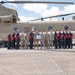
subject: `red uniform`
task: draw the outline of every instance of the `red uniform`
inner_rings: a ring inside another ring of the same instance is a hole
[[[55,32],[54,40],[55,44],[55,49],[59,48],[58,47],[58,37],[59,37],[57,32]]]
[[[11,47],[11,34],[8,34],[7,39],[7,49],[10,49]]]
[[[15,34],[13,33],[11,37],[12,47],[12,49],[15,49]]]

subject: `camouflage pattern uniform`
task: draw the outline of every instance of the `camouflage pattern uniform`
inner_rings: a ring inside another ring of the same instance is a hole
[[[45,42],[45,46],[46,46],[48,50],[49,47],[49,39],[50,37],[47,31],[46,32],[44,42]]]
[[[24,50],[25,46],[25,35],[23,31],[21,35],[20,36],[20,37],[21,49],[23,47]]]
[[[25,49],[28,49],[29,40],[28,36],[29,36],[27,32],[25,35]]]
[[[53,31],[51,29],[50,34],[49,44],[49,48],[50,46],[52,50],[53,45],[54,35]]]
[[[36,30],[34,36],[34,47],[35,47],[37,43],[37,48],[39,48],[39,41],[40,40],[36,39],[36,35],[40,34],[39,33],[38,30]]]
[[[34,44],[33,42],[34,46],[34,50],[36,46],[36,35],[34,31]]]
[[[41,38],[40,45],[42,50],[42,45],[45,49],[45,45],[44,40],[45,36],[43,32],[41,32]]]

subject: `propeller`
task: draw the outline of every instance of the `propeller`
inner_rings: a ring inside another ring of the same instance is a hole
[[[57,17],[66,16],[70,15],[75,14],[75,13],[70,13],[66,14],[62,14],[53,16],[45,17],[40,18],[31,20],[30,21],[42,20],[43,22],[43,19],[52,18]]]
[[[56,2],[44,1],[2,1],[0,2],[1,4],[8,3],[13,3],[17,4],[30,3],[39,3],[52,4],[75,4],[72,2]]]

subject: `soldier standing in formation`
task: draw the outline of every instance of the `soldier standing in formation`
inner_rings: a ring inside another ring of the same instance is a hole
[[[41,36],[40,45],[42,50],[42,46],[43,46],[45,50],[45,45],[44,40],[45,36],[43,32],[41,32]]]
[[[68,30],[67,35],[67,48],[72,48],[72,43],[73,35],[70,30],[69,32]]]
[[[11,45],[12,49],[15,49],[15,31],[13,31],[11,37]]]
[[[15,37],[16,39],[16,49],[20,49],[19,48],[20,44],[19,46],[20,40],[20,35],[18,30]]]
[[[26,33],[25,38],[25,49],[28,49],[29,40],[28,35],[29,37],[28,33]]]
[[[37,35],[39,35],[39,34],[38,30],[35,31],[34,40],[34,47],[35,47],[37,43],[37,50],[39,47],[39,38],[38,40]]]
[[[63,48],[62,47],[63,36],[61,31],[59,31],[58,44],[59,42],[59,49]]]
[[[24,50],[25,46],[25,34],[22,30],[21,36],[20,34],[20,38],[21,48],[23,47]]]
[[[7,49],[11,49],[11,34],[10,31],[7,37]]]
[[[66,48],[68,48],[68,31],[66,31]]]
[[[53,47],[54,35],[53,31],[51,29],[50,33],[50,37],[49,46],[52,50]]]
[[[72,43],[73,35],[71,31],[70,32],[70,46],[71,50],[73,47]]]
[[[67,45],[66,46],[66,42],[67,36],[65,31],[63,31],[63,48],[65,49]]]
[[[30,49],[34,49],[33,48],[34,36],[33,32],[31,31],[29,35],[29,40],[30,44],[29,48],[30,46]]]
[[[67,48],[71,47],[70,46],[70,39],[69,41],[70,38],[69,31],[67,31]]]
[[[36,33],[35,35],[36,31],[36,30],[32,33],[34,33],[34,50],[36,46]]]
[[[45,45],[47,48],[48,50],[49,48],[49,41],[50,37],[48,33],[48,31],[46,31],[45,37],[44,42],[45,40]]]
[[[57,32],[55,31],[54,39],[55,45],[55,49],[58,49],[58,38],[59,36]]]

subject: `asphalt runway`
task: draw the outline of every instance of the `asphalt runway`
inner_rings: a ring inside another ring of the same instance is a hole
[[[8,50],[5,48],[1,48],[0,51],[0,75],[75,75],[75,49],[67,49],[63,50],[65,49],[60,49],[60,50],[58,49],[54,50],[56,49],[47,50],[49,49],[41,50],[42,49],[36,50],[38,49],[34,50],[20,50],[22,49],[18,50]]]

